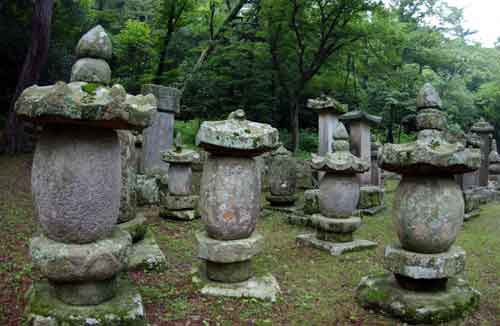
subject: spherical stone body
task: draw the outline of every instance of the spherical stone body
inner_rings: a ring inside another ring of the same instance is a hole
[[[173,195],[190,195],[192,192],[192,172],[191,165],[187,164],[170,164],[168,172],[168,183],[169,193]]]
[[[463,223],[464,209],[464,201],[461,189],[452,177],[435,177],[429,178],[404,176],[396,192],[394,205],[393,218],[400,241],[404,249],[415,252],[432,254],[446,252],[455,241],[457,234]]]
[[[297,173],[294,159],[291,157],[277,157],[272,160],[270,168],[270,191],[272,195],[279,196],[281,195],[284,196],[294,195],[296,191],[296,180],[297,178],[296,173]]]
[[[206,226],[209,237],[219,240],[234,240],[248,238],[255,229],[260,210],[260,202],[261,182],[255,159],[249,158],[242,158],[218,156],[211,155],[205,164],[201,183],[200,196],[200,211]]]
[[[45,127],[38,143],[34,158],[32,174],[32,190],[35,208],[44,234],[53,240],[68,243],[89,243],[106,237],[110,235],[117,220],[120,206],[121,176],[120,148],[118,138],[115,131],[110,129],[102,129],[74,126],[64,126],[60,127]]]
[[[360,195],[360,185],[355,175],[339,175],[328,173],[323,178],[320,185],[319,201],[320,213],[326,217],[337,218],[347,218],[351,216],[357,207]]]

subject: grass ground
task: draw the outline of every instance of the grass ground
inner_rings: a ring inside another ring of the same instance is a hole
[[[301,227],[288,225],[282,215],[276,214],[260,219],[258,229],[267,239],[265,251],[254,261],[257,273],[271,272],[277,277],[283,292],[277,303],[273,304],[250,299],[235,300],[200,296],[198,292],[199,284],[193,282],[193,271],[199,263],[196,257],[195,233],[203,229],[201,221],[190,223],[169,222],[159,219],[153,211],[149,211],[148,218],[156,233],[157,239],[169,262],[169,269],[163,273],[131,273],[145,300],[148,319],[151,325],[399,325],[395,321],[364,310],[357,305],[353,297],[355,287],[363,276],[384,271],[381,265],[384,246],[397,240],[390,219],[391,199],[396,185],[391,182],[388,186],[387,209],[377,216],[365,218],[363,227],[357,232],[356,237],[377,241],[379,245],[378,249],[352,254],[337,258],[313,249],[295,247],[295,236],[306,231]],[[0,156],[0,325],[20,325],[25,302],[24,296],[33,278],[37,277],[30,264],[28,254],[29,239],[36,228],[32,218],[29,175],[31,163],[29,155],[13,157]],[[500,325],[500,204],[484,206],[480,217],[466,224],[457,241],[468,253],[467,265],[464,277],[475,287],[482,292],[481,308],[462,323],[466,325]]]

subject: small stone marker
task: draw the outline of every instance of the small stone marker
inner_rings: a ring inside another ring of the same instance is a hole
[[[198,204],[199,196],[192,194],[192,166],[193,162],[199,160],[200,156],[195,150],[188,150],[183,148],[181,135],[177,133],[175,148],[164,153],[162,159],[169,164],[168,181],[168,193],[160,192],[160,217],[191,221],[198,217],[198,212],[197,208]]]
[[[260,252],[263,245],[263,237],[255,232],[257,220],[260,213],[261,179],[254,157],[274,149],[277,145],[279,136],[277,130],[268,125],[247,121],[243,110],[237,110],[229,115],[228,120],[203,123],[197,136],[197,144],[210,153],[208,159],[205,163],[200,192],[200,210],[207,232],[196,235],[199,245],[199,257],[205,261],[206,276],[211,282],[202,289],[202,293],[212,295],[233,296],[237,297],[244,296],[275,300],[279,287],[272,276],[255,277],[251,268],[251,258]]]
[[[417,126],[419,130],[417,142],[407,144],[387,144],[383,146],[380,160],[382,169],[401,174],[403,177],[395,193],[394,206],[394,221],[400,243],[386,247],[384,265],[392,274],[364,277],[357,289],[357,300],[364,307],[371,310],[378,310],[410,323],[429,324],[446,323],[454,319],[463,317],[478,307],[480,294],[457,276],[463,271],[465,263],[465,252],[460,248],[453,245],[462,226],[464,213],[464,201],[461,189],[454,179],[454,175],[475,170],[481,163],[481,157],[478,151],[466,149],[462,143],[450,143],[443,136],[443,132],[446,128],[446,118],[441,109],[441,102],[437,93],[429,83],[422,88],[417,100],[418,106]]]
[[[32,261],[47,281],[35,281],[30,294],[27,310],[29,322],[36,326],[44,325],[87,324],[90,319],[100,325],[123,324],[146,325],[141,297],[130,282],[119,274],[127,268],[129,251],[131,246],[131,236],[116,227],[119,215],[122,180],[119,139],[115,129],[142,129],[147,126],[156,107],[156,99],[152,96],[133,96],[126,93],[122,86],[106,87],[107,79],[90,79],[73,69],[72,82],[68,84],[61,82],[51,86],[26,88],[16,103],[16,112],[20,117],[43,125],[43,131],[38,143],[33,162],[32,187],[34,205],[39,218],[42,234],[33,238],[30,246]],[[84,36],[77,47],[77,57],[91,56],[107,64],[104,60],[110,57],[111,41],[99,25]],[[74,66],[85,66],[87,62],[80,59]]]
[[[269,175],[270,185],[270,193],[266,198],[271,204],[271,206],[280,207],[292,207],[297,199],[296,193],[297,181],[297,169],[295,160],[293,157],[291,152],[287,150],[284,146],[280,146],[277,150],[273,151],[271,155],[271,159]]]
[[[479,170],[479,186],[484,187],[488,187],[489,175],[489,157],[491,150],[491,136],[494,131],[493,126],[483,119],[482,119],[472,126],[471,131],[478,135],[479,135],[481,143],[481,153],[482,157],[481,166]]]
[[[335,151],[324,156],[313,155],[312,166],[314,170],[326,172],[320,183],[319,196],[319,204],[320,214],[316,214],[310,217],[311,224],[317,229],[317,234],[300,235],[296,238],[299,244],[312,246],[327,251],[336,256],[353,251],[375,247],[376,243],[370,241],[353,239],[353,234],[361,225],[361,218],[353,216],[358,204],[360,193],[360,187],[357,174],[369,170],[369,163],[357,157],[350,153],[349,136],[343,124],[339,123],[334,134],[335,140]]]
[[[491,178],[493,182],[495,189],[500,189],[500,156],[497,150],[497,144],[496,140],[492,140],[492,149],[489,156],[489,172],[492,177]]]

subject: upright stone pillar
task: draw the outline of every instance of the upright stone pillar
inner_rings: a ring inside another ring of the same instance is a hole
[[[143,157],[142,162],[142,166],[145,174],[161,176],[166,175],[168,171],[168,164],[162,160],[162,153],[171,149],[173,144],[175,117],[180,111],[180,106],[181,92],[174,88],[157,85],[149,84],[143,86],[142,94],[152,94],[157,98],[158,104],[157,112],[154,116],[152,124],[150,127],[144,130]]]
[[[496,140],[492,140],[492,148],[491,152],[489,156],[489,172],[491,176],[490,178],[492,182],[493,186],[496,191],[500,190],[500,156],[497,150],[497,144]]]
[[[470,189],[474,190],[479,187],[479,169],[475,171],[469,172],[463,174],[462,183],[462,188],[465,192]],[[473,149],[481,149],[481,145],[482,143],[480,138],[478,134],[471,132],[469,132],[466,137],[467,147]]]
[[[267,276],[260,278],[254,277],[251,267],[251,259],[262,250],[264,238],[255,231],[257,220],[260,213],[261,189],[261,179],[254,157],[270,151],[277,146],[279,134],[277,130],[268,125],[247,121],[243,109],[231,113],[227,121],[204,122],[201,127],[197,136],[197,144],[210,153],[204,167],[200,193],[200,211],[207,231],[196,235],[199,245],[199,257],[205,261],[206,275],[211,282],[201,289],[203,294],[241,297],[246,296],[275,301],[279,287],[273,276]]]
[[[481,166],[479,170],[479,187],[487,187],[489,179],[489,157],[491,150],[491,137],[494,130],[493,126],[487,122],[483,119],[482,119],[472,126],[471,131],[479,135],[481,142],[481,153],[482,157]]]
[[[32,239],[30,248],[33,264],[47,281],[35,281],[29,295],[27,312],[30,325],[85,325],[89,323],[104,325],[146,325],[141,297],[122,272],[127,268],[131,236],[115,226],[119,217],[122,181],[119,140],[115,129],[142,129],[147,126],[156,107],[156,101],[153,96],[129,96],[121,85],[108,86],[111,72],[105,60],[110,59],[112,50],[111,40],[102,27],[97,26],[82,37],[76,49],[78,60],[73,67],[70,84],[59,82],[52,86],[41,87],[33,86],[23,91],[16,104],[16,113],[22,118],[43,125],[43,131],[38,143],[33,162],[32,185],[34,206],[39,218],[42,233]]]
[[[388,246],[385,251],[384,265],[392,274],[364,277],[357,289],[357,300],[367,309],[382,311],[409,323],[428,324],[446,323],[454,319],[463,317],[478,307],[480,294],[458,276],[463,272],[465,264],[465,253],[463,249],[453,245],[463,224],[464,204],[461,189],[454,179],[454,174],[472,171],[478,168],[481,162],[481,157],[479,152],[466,149],[462,143],[449,143],[442,135],[443,130],[447,127],[445,114],[441,111],[441,101],[438,94],[430,84],[426,84],[420,92],[417,101],[417,126],[419,130],[417,142],[409,144],[388,144],[383,146],[381,157],[381,168],[401,174],[403,177],[395,195],[393,217],[400,243]]]
[[[311,224],[317,228],[317,234],[298,235],[297,240],[300,244],[315,247],[329,252],[335,256],[348,252],[376,247],[376,243],[365,240],[353,240],[353,234],[361,225],[361,217],[353,216],[359,201],[360,187],[356,175],[369,170],[369,163],[362,160],[350,153],[349,136],[343,124],[339,122],[335,135],[335,151],[324,156],[313,155],[312,166],[315,170],[326,172],[320,183],[319,201],[320,213],[310,217]]]
[[[271,155],[271,159],[269,175],[270,193],[266,198],[270,203],[271,207],[284,208],[288,207],[288,208],[292,207],[297,199],[296,193],[297,179],[297,171],[296,162],[291,153],[284,146],[280,146],[277,150],[273,151]]]
[[[192,183],[192,166],[193,162],[199,160],[200,156],[196,151],[183,149],[181,135],[177,134],[175,149],[163,153],[163,160],[169,164],[168,193],[160,191],[160,216],[166,218],[170,218],[179,220],[190,221],[198,217],[198,212],[197,208],[198,204],[199,196],[193,194]]]
[[[376,187],[383,188],[384,188],[383,177],[381,169],[378,164],[378,157],[379,149],[381,148],[381,144],[377,140],[374,134],[372,134],[371,137],[371,169],[370,167],[371,175],[371,185]]]

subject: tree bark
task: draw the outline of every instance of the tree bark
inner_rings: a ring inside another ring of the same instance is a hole
[[[43,67],[47,61],[50,38],[50,33],[53,10],[54,0],[35,0],[32,20],[31,43],[24,61],[23,67],[19,76],[15,92],[11,100],[8,115],[6,132],[7,144],[7,151],[10,153],[20,152],[26,147],[28,139],[25,130],[25,123],[19,120],[14,110],[16,101],[24,89],[38,82]]]
[[[297,97],[292,100],[290,113],[291,135],[291,143],[293,152],[296,153],[299,151],[300,141],[300,130],[299,117],[300,107],[302,103],[300,97]]]

